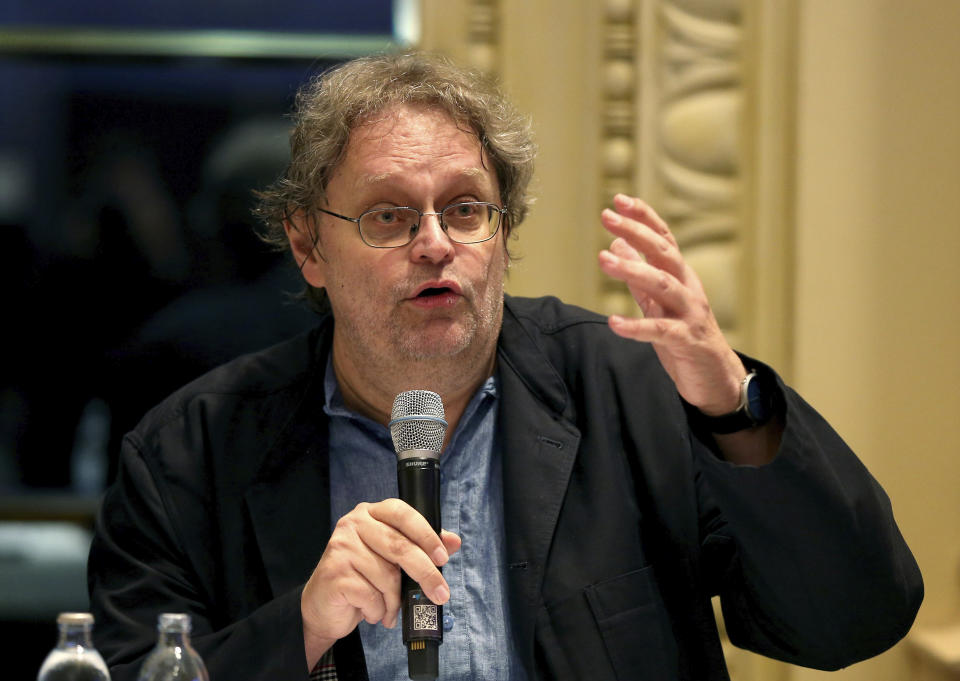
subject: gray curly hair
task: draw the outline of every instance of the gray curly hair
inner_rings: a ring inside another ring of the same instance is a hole
[[[493,82],[479,73],[459,67],[445,57],[423,53],[374,55],[353,60],[314,77],[298,91],[292,117],[294,124],[290,137],[291,161],[286,171],[274,184],[258,194],[259,202],[255,212],[264,224],[263,239],[281,249],[289,247],[283,224],[293,214],[315,215],[314,208],[322,205],[333,171],[345,155],[351,129],[365,118],[396,105],[407,104],[436,106],[448,113],[453,119],[469,126],[477,135],[497,174],[501,199],[508,211],[505,229],[508,235],[523,221],[531,202],[526,192],[532,175],[536,150],[528,120],[519,114]],[[317,305],[325,296],[320,291],[307,290],[307,298]]]

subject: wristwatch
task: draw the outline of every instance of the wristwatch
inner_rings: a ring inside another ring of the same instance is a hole
[[[762,425],[769,421],[774,412],[773,400],[774,388],[755,371],[750,371],[742,381],[740,385],[740,398],[737,408],[732,412],[719,416],[709,416],[697,410],[697,420],[701,427],[715,434],[728,434]]]

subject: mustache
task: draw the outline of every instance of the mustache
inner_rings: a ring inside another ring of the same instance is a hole
[[[474,284],[469,281],[461,281],[459,277],[439,274],[437,276],[427,277],[420,276],[416,278],[399,282],[391,287],[391,294],[395,300],[400,301],[416,297],[423,292],[432,288],[442,288],[451,290],[465,298],[472,299],[475,293]]]

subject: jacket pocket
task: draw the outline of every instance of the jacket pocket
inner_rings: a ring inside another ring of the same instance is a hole
[[[647,567],[586,587],[585,594],[618,681],[673,681],[679,677],[678,651],[669,620],[657,586],[652,567]]]

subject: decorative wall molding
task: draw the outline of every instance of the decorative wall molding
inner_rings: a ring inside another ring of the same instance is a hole
[[[637,108],[638,87],[637,66],[639,57],[638,38],[639,4],[634,0],[605,0],[602,7],[601,41],[602,47],[600,71],[601,88],[600,123],[601,180],[598,206],[607,206],[615,193],[637,194],[636,171],[638,146],[637,133]],[[597,274],[602,309],[607,313],[636,314],[637,306],[621,282]],[[598,228],[598,248],[605,248],[610,242],[609,234]]]
[[[498,0],[470,0],[468,7],[468,53],[467,57],[471,65],[487,73],[498,74],[500,70],[498,45],[500,32],[499,27],[500,17],[499,13]]]
[[[742,261],[740,233],[745,227],[742,199],[744,186],[743,159],[747,152],[741,136],[741,115],[744,99],[743,27],[741,0],[650,0],[641,3],[641,26],[637,64],[639,96],[636,103],[639,193],[670,223],[686,258],[702,279],[721,327],[735,345],[740,339],[741,323],[738,302],[742,288],[738,276]]]
[[[605,203],[618,191],[639,194],[669,222],[687,259],[702,279],[721,327],[734,346],[767,357],[783,371],[789,373],[791,301],[792,167],[795,0],[607,0],[603,5],[603,53],[598,75],[603,84],[600,109],[601,201]],[[635,314],[635,306],[624,286],[598,277],[601,304],[605,312]]]

